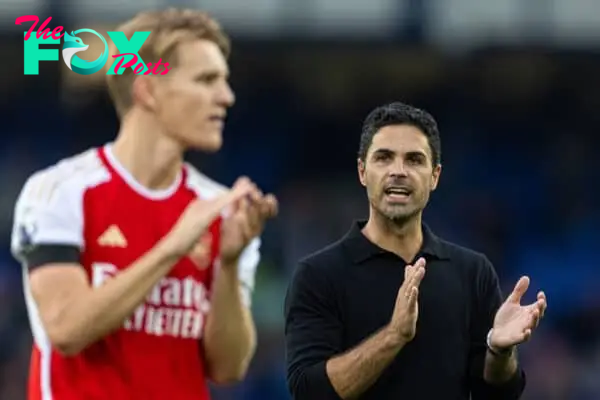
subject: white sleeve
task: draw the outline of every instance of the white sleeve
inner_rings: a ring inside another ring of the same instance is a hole
[[[255,275],[260,259],[260,248],[261,242],[260,238],[255,238],[250,242],[241,255],[238,273],[241,287],[242,299],[244,303],[247,307],[251,307],[252,301],[252,295],[255,284]]]
[[[83,248],[83,224],[81,199],[77,190],[69,190],[69,185],[65,183],[66,179],[52,170],[46,170],[32,175],[25,184],[17,200],[14,212],[11,242],[11,252],[16,259],[23,263],[28,251],[41,244],[60,245],[70,245]]]

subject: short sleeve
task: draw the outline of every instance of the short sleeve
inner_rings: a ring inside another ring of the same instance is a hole
[[[52,170],[46,170],[32,175],[25,183],[15,205],[11,238],[11,252],[18,261],[24,264],[29,264],[30,258],[39,248],[49,246],[54,248],[58,247],[82,249],[83,245],[83,230],[81,202],[76,191],[69,190],[69,186],[63,178]]]
[[[260,238],[255,238],[248,245],[243,252],[240,258],[240,262],[238,271],[243,304],[244,303],[248,307],[250,307],[252,303],[252,295],[255,285],[255,278],[256,272],[260,259],[260,248],[261,242]]]

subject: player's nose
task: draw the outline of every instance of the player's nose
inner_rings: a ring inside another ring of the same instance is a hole
[[[394,162],[390,164],[390,168],[389,173],[392,176],[399,176],[403,177],[407,176],[407,169],[405,164],[403,160],[398,158]]]
[[[217,96],[217,100],[219,104],[220,105],[226,107],[232,107],[235,102],[235,95],[232,89],[229,84],[226,83],[225,82],[219,90]]]

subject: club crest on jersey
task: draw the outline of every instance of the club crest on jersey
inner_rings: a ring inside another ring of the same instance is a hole
[[[209,267],[211,263],[212,259],[211,258],[212,254],[211,253],[213,241],[213,235],[209,232],[202,236],[199,241],[188,255],[188,257],[194,264],[197,268],[201,269],[205,269]]]

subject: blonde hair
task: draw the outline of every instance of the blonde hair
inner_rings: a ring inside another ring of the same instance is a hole
[[[139,14],[114,30],[124,32],[129,40],[136,31],[150,31],[151,33],[138,52],[139,56],[147,63],[154,63],[161,59],[163,63],[168,62],[170,67],[176,67],[178,62],[176,49],[179,44],[188,41],[202,39],[214,42],[220,49],[226,58],[230,56],[230,40],[217,21],[204,12],[198,10],[170,8],[162,11],[144,12]],[[134,77],[133,68],[128,68],[120,75],[106,75],[109,92],[118,113],[121,118],[133,105],[132,88]],[[113,61],[112,55],[119,53],[115,45],[111,42],[109,62],[106,67],[109,68]]]

